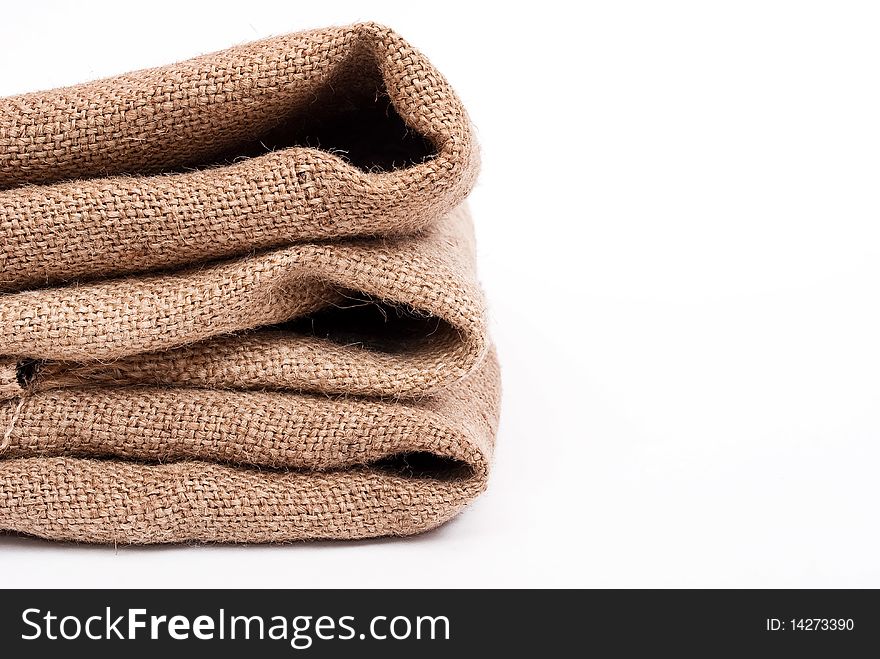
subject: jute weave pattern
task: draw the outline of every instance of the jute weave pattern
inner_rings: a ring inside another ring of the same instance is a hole
[[[499,409],[499,369],[487,334],[485,304],[475,276],[473,232],[465,200],[480,164],[468,117],[448,83],[423,56],[392,31],[373,23],[275,37],[169,66],[0,101],[0,529],[60,540],[108,543],[215,542],[276,542],[322,538],[344,539],[419,533],[449,520],[486,487]]]

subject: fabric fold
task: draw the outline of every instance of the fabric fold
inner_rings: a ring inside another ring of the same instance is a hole
[[[0,333],[7,358],[39,361],[29,385],[38,389],[92,382],[118,385],[152,383],[251,388],[275,388],[379,396],[417,396],[444,388],[470,373],[488,349],[483,298],[475,279],[472,229],[466,207],[462,206],[419,235],[394,239],[298,246],[191,271],[8,294],[0,299]],[[335,313],[323,313],[324,336],[316,336],[312,317],[328,308]],[[369,306],[379,318],[371,321],[356,311]],[[275,326],[299,318],[298,326]]]
[[[446,81],[424,57],[393,32],[373,23],[317,30],[252,43],[166,67],[142,71],[63,89],[0,99],[0,249],[0,291],[182,266],[198,260],[217,259],[306,240],[413,233],[458,206],[473,186],[479,161],[467,114]]]
[[[407,535],[430,529],[448,520],[485,488],[497,424],[498,366],[492,354],[462,388],[409,404],[345,398],[333,400],[298,394],[223,392],[200,389],[73,389],[33,395],[18,409],[13,400],[0,405],[0,423],[7,427],[17,414],[4,459],[0,460],[0,528],[56,539],[107,543],[202,542],[279,542],[315,538],[358,538],[379,535]]]

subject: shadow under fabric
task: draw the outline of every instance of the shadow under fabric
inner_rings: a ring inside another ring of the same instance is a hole
[[[449,520],[486,487],[496,434],[500,393],[498,365],[487,333],[485,305],[475,274],[473,233],[465,198],[477,177],[478,153],[467,115],[445,80],[425,58],[394,33],[373,23],[280,36],[172,65],[72,87],[0,100],[0,455],[0,529],[53,539],[104,543],[271,542],[324,538],[346,539],[419,533]]]

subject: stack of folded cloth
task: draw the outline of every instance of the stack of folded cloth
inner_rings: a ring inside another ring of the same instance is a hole
[[[262,542],[415,534],[449,520],[485,488],[494,443],[499,401],[499,371],[487,334],[484,301],[475,277],[472,229],[464,201],[475,180],[479,158],[467,115],[443,76],[400,36],[372,23],[272,38],[169,66],[67,88],[0,99],[0,529],[54,539],[105,543]]]

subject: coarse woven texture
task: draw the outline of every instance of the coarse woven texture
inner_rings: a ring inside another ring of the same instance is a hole
[[[23,391],[23,386],[19,379],[19,363],[16,359],[0,358],[0,400],[18,395]]]
[[[417,397],[454,385],[476,367],[488,349],[485,304],[474,274],[473,234],[466,206],[460,207],[417,236],[299,245],[188,271],[110,280],[83,285],[34,290],[0,296],[0,347],[7,360],[17,358],[18,372],[0,380],[0,398],[14,396],[28,388],[42,389],[83,384],[156,384],[238,388],[268,388],[391,397]],[[277,326],[305,314],[307,322]],[[375,322],[364,316],[365,307],[379,317]]]
[[[467,115],[443,76],[417,51],[389,29],[370,23],[300,33],[259,41],[169,66],[132,73],[73,87],[0,99],[0,291],[191,264],[195,253],[204,261],[305,240],[413,233],[460,204],[473,185],[478,170],[478,154]]]
[[[196,541],[227,542],[278,542],[316,538],[348,539],[387,535],[408,535],[428,530],[450,519],[485,488],[496,429],[499,391],[497,364],[492,354],[467,381],[441,395],[408,404],[352,399],[331,400],[294,393],[232,393],[198,389],[172,391],[152,388],[69,389],[35,395],[20,406],[12,400],[0,405],[0,422],[12,427],[5,458],[0,461],[0,528],[52,539],[121,544]]]
[[[0,529],[60,540],[109,543],[268,542],[416,534],[448,520],[485,488],[494,446],[500,395],[498,364],[487,333],[485,303],[476,279],[473,231],[465,200],[479,163],[467,115],[441,75],[398,35],[373,23],[273,38],[165,67],[63,89],[0,100],[0,498]]]

